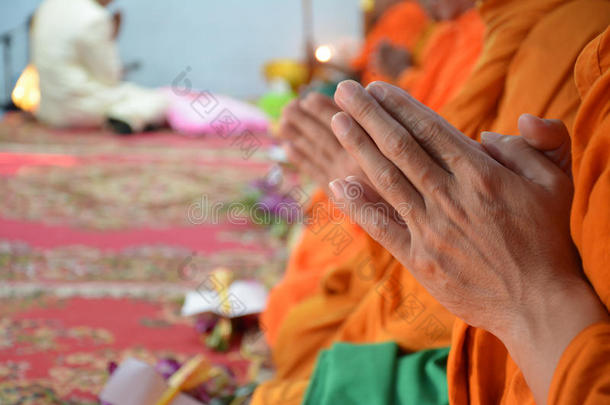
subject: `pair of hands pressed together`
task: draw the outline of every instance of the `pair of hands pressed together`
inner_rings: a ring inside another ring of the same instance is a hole
[[[327,188],[329,182],[338,177],[344,178],[350,175],[356,175],[363,176],[363,172],[355,161],[339,143],[332,132],[330,125],[331,120],[334,115],[341,111],[331,99],[317,92],[311,92],[303,100],[294,100],[286,106],[282,113],[279,131],[280,136],[284,141],[284,147],[289,161],[293,163],[299,171],[313,179],[320,187]]]
[[[572,189],[568,132],[561,122],[524,115],[519,122],[522,138],[484,132],[481,144],[466,137],[436,114],[396,87],[376,81],[365,90],[352,80],[339,85],[334,99],[342,111],[332,117],[332,129],[340,143],[362,169],[364,175],[350,176],[332,181],[329,186],[338,204],[375,239],[395,256],[441,304],[469,324],[490,331],[503,342],[522,371],[538,403],[545,402],[556,364],[570,341],[587,326],[607,318],[608,314],[581,272],[579,256],[570,238],[569,219]],[[320,167],[334,159],[332,155],[320,159]],[[354,193],[350,187],[363,191]]]

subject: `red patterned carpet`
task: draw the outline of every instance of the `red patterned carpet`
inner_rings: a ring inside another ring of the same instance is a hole
[[[266,277],[281,268],[283,253],[279,243],[263,228],[228,223],[222,214],[218,222],[197,214],[191,222],[186,214],[200,203],[230,202],[238,198],[245,184],[264,175],[270,168],[264,157],[264,148],[270,143],[261,136],[263,146],[249,157],[231,141],[215,137],[192,139],[169,133],[146,134],[123,138],[105,132],[51,131],[16,114],[4,116],[0,128],[0,404],[97,404],[96,397],[108,376],[107,365],[110,360],[119,362],[126,356],[134,356],[152,363],[163,357],[172,357],[181,361],[199,352],[206,352],[213,361],[229,365],[240,377],[244,375],[247,364],[236,349],[226,354],[213,353],[204,348],[193,326],[193,320],[181,318],[178,311],[184,291],[197,285],[199,275],[218,266],[230,267],[241,277]],[[181,270],[186,262],[193,271],[187,274]]]

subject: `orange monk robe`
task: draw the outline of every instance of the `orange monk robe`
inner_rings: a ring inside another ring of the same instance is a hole
[[[416,1],[406,1],[398,3],[387,9],[375,24],[373,28],[367,35],[359,56],[352,61],[352,68],[361,74],[361,82],[365,85],[376,80],[388,80],[384,76],[376,72],[371,66],[371,60],[372,56],[381,42],[386,40],[394,45],[405,49],[416,55],[423,44],[434,24],[428,18],[426,14]]]
[[[405,69],[395,84],[407,91],[419,101],[436,111],[442,107],[455,96],[469,77],[482,50],[485,27],[477,9],[472,9],[454,20],[440,22],[435,27],[433,32],[428,39],[422,51],[420,65]]]
[[[604,35],[589,44],[578,59],[575,71],[576,85],[573,79],[553,91],[572,95],[573,90],[566,88],[572,86],[583,98],[572,133],[573,166],[575,193],[571,217],[572,235],[581,256],[585,273],[606,307],[610,310],[610,274],[607,269],[610,262],[610,83],[610,35],[607,30]],[[452,404],[534,404],[534,400],[523,376],[501,342],[491,334],[458,321],[455,326],[448,368],[450,400]],[[507,90],[507,94],[516,95],[520,92],[526,101],[531,91],[535,97],[540,97],[538,87],[551,88],[541,80],[541,75],[554,76],[549,68],[556,66],[563,70],[565,64],[557,62],[578,58],[578,42],[585,44],[610,24],[610,2],[584,0],[574,1],[553,9],[531,34],[523,43],[524,47],[534,47],[536,42],[546,44],[538,50],[552,57],[551,49],[561,53],[542,65],[543,58],[533,58],[542,71],[540,75],[534,75],[535,81],[528,82],[524,77],[509,77],[509,81],[522,87]],[[600,323],[585,329],[567,348],[556,370],[549,396],[549,404],[610,404],[610,324]],[[563,118],[572,116],[568,99],[560,110],[566,111],[566,116],[546,114],[548,118]],[[559,106],[556,99],[549,98],[546,104]],[[543,105],[526,112],[545,111]],[[528,59],[522,56],[520,64],[529,64]],[[507,114],[516,119],[518,111]]]
[[[573,79],[573,69],[576,58],[585,45],[605,28],[608,15],[606,9],[608,2],[604,0],[485,0],[480,8],[480,14],[487,28],[483,51],[470,77],[454,99],[440,110],[441,115],[468,136],[478,140],[482,130],[489,130],[516,135],[518,117],[525,112],[538,116],[563,119],[567,126],[572,124],[580,101]]]
[[[287,315],[297,304],[321,291],[321,286],[320,282],[324,273],[344,266],[362,251],[368,249],[369,243],[368,235],[357,225],[343,220],[345,215],[332,206],[325,193],[321,189],[313,195],[308,214],[311,221],[304,229],[297,244],[291,253],[283,278],[272,290],[269,295],[266,308],[261,315],[260,325],[265,332],[265,338],[271,347],[275,346],[280,326]]]
[[[575,190],[571,219],[572,235],[581,255],[585,273],[606,307],[610,312],[610,275],[609,271],[610,257],[610,27],[605,33],[589,44],[579,59],[576,69],[576,81],[583,100],[576,121],[572,143]],[[549,394],[549,403],[559,405],[577,405],[610,404],[610,322],[594,324],[582,332],[573,340],[564,353],[556,369]]]
[[[585,274],[610,313],[610,274],[608,270],[610,261],[610,27],[605,32],[589,44],[578,59],[576,67],[576,82],[583,99],[574,128],[572,142],[573,173],[575,189],[571,220],[572,236],[581,256]],[[610,322],[600,322],[582,331],[570,344],[563,354],[555,371],[549,394],[549,403],[559,405],[581,405],[610,404]]]
[[[325,273],[320,283],[320,292],[305,300],[293,308],[282,324],[272,353],[276,371],[275,379],[258,387],[252,405],[289,404],[300,404],[306,389],[319,352],[337,342],[365,343],[395,341],[406,351],[413,352],[428,348],[445,347],[450,343],[451,329],[454,319],[386,250],[368,238],[369,249],[360,249],[347,261]]]

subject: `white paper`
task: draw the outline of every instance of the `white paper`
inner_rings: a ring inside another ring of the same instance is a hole
[[[109,379],[99,396],[100,399],[113,405],[153,405],[159,400],[167,389],[168,385],[163,378],[154,368],[146,363],[132,358],[128,358],[120,364]],[[189,396],[180,393],[171,403],[171,405],[203,405],[202,403]]]
[[[264,286],[260,283],[256,281],[246,281],[240,280],[231,284],[228,293],[228,299],[231,304],[229,314],[224,313],[220,295],[216,291],[208,290],[198,290],[188,292],[181,312],[183,316],[189,316],[201,313],[210,312],[226,317],[233,318],[262,312],[265,307],[267,299],[267,292]]]

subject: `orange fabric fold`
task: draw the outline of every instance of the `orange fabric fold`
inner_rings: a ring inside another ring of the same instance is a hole
[[[610,311],[610,274],[608,265],[610,261],[610,28],[588,45],[579,58],[576,69],[576,83],[584,99],[577,117],[572,141],[575,190],[571,219],[572,235],[582,257],[584,271],[606,308]],[[589,405],[610,403],[610,323],[606,322],[593,325],[580,333],[565,350],[555,372],[549,394],[549,404],[560,405]]]
[[[438,110],[454,97],[469,77],[482,50],[485,27],[477,10],[473,9],[466,12],[455,20],[441,22],[436,25],[432,33],[426,42],[420,58],[421,62],[419,66],[406,69],[397,80],[396,84],[405,90],[410,92],[413,97],[434,110]]]
[[[332,271],[340,268],[351,262],[358,253],[368,248],[369,241],[368,236],[358,225],[343,220],[344,214],[334,207],[322,190],[318,190],[313,196],[308,211],[312,222],[304,228],[300,239],[291,253],[283,278],[270,292],[267,303],[266,308],[261,315],[261,326],[264,330],[267,341],[271,347],[275,346],[280,326],[287,315],[297,304],[321,291],[320,282],[325,271]]]
[[[572,131],[573,168],[575,193],[571,216],[571,229],[573,238],[581,256],[585,274],[606,307],[610,309],[610,287],[608,267],[610,260],[610,112],[610,34],[607,28],[610,23],[610,2],[583,0],[570,2],[553,10],[545,19],[549,18],[556,23],[548,26],[543,19],[532,32],[539,36],[537,40],[539,44],[548,44],[550,36],[579,37],[582,42],[605,30],[607,31],[582,48],[574,72],[575,81],[570,79],[570,84],[579,90],[582,100]],[[534,404],[534,400],[522,374],[500,341],[489,333],[458,321],[455,326],[448,366],[448,378],[451,404]],[[550,404],[567,405],[610,403],[608,364],[609,340],[606,325],[598,325],[582,332],[565,352],[556,370],[549,398]],[[520,83],[523,96],[529,94],[528,89],[539,85],[520,78],[512,83]],[[555,49],[567,60],[578,57],[562,46]],[[581,350],[585,337],[592,338],[587,343],[587,350]],[[568,42],[568,50],[574,52],[573,46]],[[540,26],[548,28],[545,36]],[[574,102],[567,99],[565,108]],[[572,116],[570,109],[566,109],[567,117]],[[517,94],[520,90],[513,88],[512,93]],[[520,63],[527,64],[528,60],[522,59]]]
[[[372,56],[381,42],[386,40],[394,45],[408,50],[413,54],[417,54],[433,23],[429,20],[423,9],[415,1],[406,0],[392,6],[386,10],[366,37],[359,56],[352,61],[352,68],[361,73],[361,82],[365,85],[377,80],[387,81],[387,78],[374,70],[370,63]]]
[[[559,363],[550,389],[548,403],[555,405],[594,405],[610,403],[610,323],[605,322],[593,325],[583,331],[573,340],[565,351]]]
[[[441,110],[441,114],[469,137],[478,139],[482,130],[491,130],[508,134],[516,134],[518,117],[523,113],[530,113],[538,116],[563,119],[570,128],[580,101],[573,80],[573,69],[576,58],[585,45],[599,34],[605,27],[607,19],[606,0],[567,0],[485,0],[480,7],[480,13],[487,30],[482,54],[469,79],[454,99]]]

